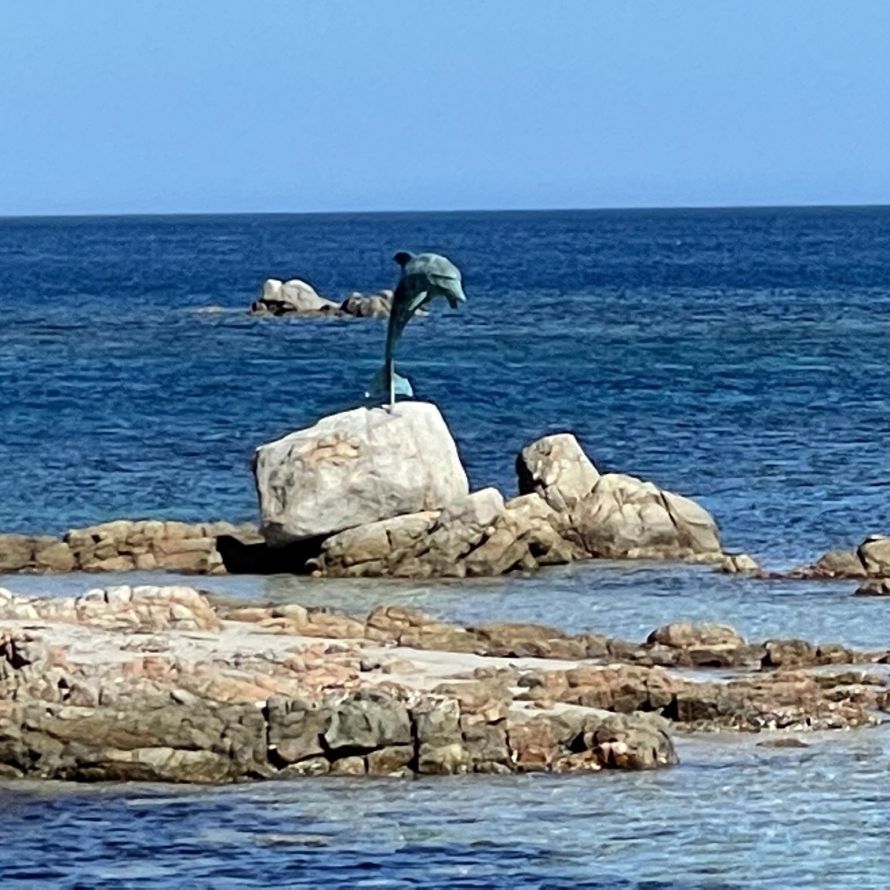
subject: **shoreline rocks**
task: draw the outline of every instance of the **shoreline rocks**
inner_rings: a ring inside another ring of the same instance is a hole
[[[90,591],[81,597],[36,598],[0,591],[0,777],[29,776],[83,781],[132,780],[210,782],[321,775],[374,775],[405,776],[466,773],[571,772],[668,767],[677,762],[670,732],[846,729],[875,724],[890,705],[886,674],[852,665],[888,663],[890,656],[789,639],[750,644],[730,626],[677,623],[658,628],[639,644],[591,633],[570,635],[541,625],[507,623],[462,627],[401,606],[378,606],[366,618],[292,604],[265,606],[218,603],[191,588],[117,587]],[[710,675],[692,677],[681,668],[692,665]]]
[[[859,596],[882,596],[890,589],[890,536],[879,534],[870,534],[854,549],[835,549],[824,552],[813,564],[796,567],[784,572],[766,572],[759,570],[753,572],[756,577],[767,580],[856,580],[862,582],[855,592]],[[733,571],[727,564],[722,565],[723,571]]]
[[[454,441],[436,407],[426,402],[401,402],[392,409],[358,409],[332,416],[257,450],[255,474],[265,540],[272,548],[318,536],[318,553],[306,560],[306,571],[325,577],[448,577],[493,576],[591,558],[644,558],[715,563],[723,558],[717,526],[712,517],[694,501],[628,475],[599,473],[571,433],[545,437],[524,448],[516,460],[520,495],[507,501],[493,488],[470,492]]]
[[[391,408],[363,407],[333,415],[255,450],[254,474],[262,525],[151,520],[116,520],[68,532],[63,536],[0,534],[0,572],[118,572],[160,570],[200,574],[310,574],[317,577],[465,578],[489,577],[594,559],[650,559],[712,564],[721,572],[765,580],[857,579],[861,596],[887,596],[890,589],[890,536],[870,535],[854,550],[830,550],[812,564],[781,572],[763,570],[749,554],[723,552],[715,519],[696,501],[627,474],[599,472],[571,433],[545,436],[524,447],[516,458],[518,497],[507,498],[494,488],[471,491],[455,442],[436,405],[408,400]]]
[[[262,541],[254,525],[223,522],[195,523],[154,520],[116,520],[70,531],[60,538],[12,534],[0,535],[0,572],[123,572],[161,569],[189,574],[221,574],[226,571],[219,544],[226,539],[234,539],[248,545]]]

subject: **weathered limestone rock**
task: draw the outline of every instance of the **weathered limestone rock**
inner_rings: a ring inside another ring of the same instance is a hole
[[[320,296],[311,285],[299,279],[293,279],[283,282],[277,279],[267,279],[264,283],[261,297],[249,308],[252,314],[264,314],[281,315],[290,314],[315,316],[330,313],[338,313],[339,305]]]
[[[471,629],[467,629],[440,621],[415,609],[398,606],[384,606],[376,609],[367,617],[365,635],[367,639],[382,642],[391,642],[420,649],[437,649],[443,651],[484,653],[484,645],[479,638]]]
[[[477,576],[499,575],[515,569],[531,570],[541,566],[567,563],[585,555],[576,544],[566,538],[566,517],[558,513],[537,494],[531,493],[508,501],[503,512],[497,519],[483,543],[466,557],[466,574]]]
[[[673,648],[685,649],[707,647],[718,647],[737,648],[747,645],[745,640],[732,626],[720,624],[693,624],[689,622],[676,622],[658,628],[651,633],[647,639],[647,643],[656,643]]]
[[[831,550],[822,555],[813,567],[812,572],[813,576],[831,578],[859,578],[866,577],[868,572],[858,553],[852,550]]]
[[[254,468],[262,521],[262,532],[268,544],[278,546],[405,514],[439,509],[469,493],[467,479],[449,430],[435,405],[421,402],[401,402],[393,410],[360,408],[327,417],[308,429],[301,430],[257,449]]]
[[[69,572],[75,569],[77,565],[77,560],[70,547],[65,542],[51,539],[45,545],[36,549],[34,560],[34,567],[36,571]]]
[[[389,561],[394,549],[394,540],[403,541],[402,548],[421,539],[433,524],[438,514],[430,511],[374,522],[344,531],[327,538],[321,545],[321,555],[312,564],[328,576],[343,576],[373,574],[383,575],[388,573]]]
[[[320,557],[309,564],[320,574],[331,576],[453,577],[498,575],[514,569],[533,569],[539,566],[565,563],[584,556],[578,545],[563,537],[564,519],[536,494],[521,496],[505,504],[496,489],[487,488],[455,500],[440,511],[428,511],[368,524],[333,535],[322,543]]]
[[[738,554],[726,554],[718,566],[719,570],[727,574],[756,574],[762,571],[756,560],[748,554],[744,553]]]
[[[600,475],[573,435],[564,433],[544,437],[523,448],[517,458],[516,464],[520,494],[537,493],[553,509],[560,512],[569,512],[591,493]]]
[[[329,727],[332,719],[332,709],[317,701],[299,698],[289,699],[274,696],[267,703],[268,739],[270,757],[277,766],[281,767],[318,757],[324,753],[322,738]]]
[[[797,568],[779,577],[800,578],[824,578],[828,579],[841,578],[859,579],[868,578],[890,578],[890,536],[874,534],[867,537],[862,541],[856,550],[831,550],[822,555],[814,564]]]
[[[482,538],[504,509],[503,498],[494,488],[488,488],[453,501],[441,511],[429,511],[401,516],[346,530],[323,541],[321,557],[314,563],[321,573],[331,576],[392,576],[399,577],[450,576],[461,577],[464,573],[462,559]]]
[[[205,597],[190,587],[121,586],[93,589],[78,597],[50,597],[46,599],[9,596],[0,596],[0,620],[25,620],[40,618],[110,630],[129,630],[135,632],[150,632],[174,629],[187,630],[217,630],[221,627],[219,619]]]
[[[598,723],[594,721],[584,733],[585,744],[593,751],[604,768],[646,770],[679,763],[672,743],[666,732],[651,721],[637,716],[626,716],[614,717]]]
[[[359,318],[386,318],[390,315],[392,302],[393,291],[386,289],[367,296],[357,292],[352,293],[341,303],[339,308],[341,314]]]
[[[572,435],[566,433],[542,438],[524,448],[517,459],[520,493],[536,493],[555,511],[560,519],[551,522],[560,537],[571,541],[588,556],[610,558],[717,559],[721,554],[719,535],[713,518],[694,501],[628,475],[614,474],[600,475]]]
[[[886,578],[878,578],[869,580],[859,586],[855,592],[856,596],[875,596],[877,597],[890,596],[890,579]]]
[[[558,658],[585,658],[587,654],[586,641],[580,638],[570,638],[555,628],[534,624],[505,622],[471,628],[479,639],[486,655],[491,656],[515,658],[525,657]]]
[[[658,628],[649,635],[646,642],[653,656],[652,662],[678,666],[721,667],[751,666],[761,663],[762,649],[748,646],[744,638],[731,626],[718,624],[694,624],[687,622],[676,622]],[[657,654],[661,647],[671,650],[668,658],[658,659]]]
[[[367,751],[397,745],[406,745],[412,743],[412,733],[407,707],[390,696],[374,692],[365,691],[352,694],[341,702],[334,710],[332,720],[323,737],[326,748],[331,751],[363,749]]]
[[[730,626],[676,622],[656,629],[642,645],[592,634],[570,636],[546,626],[503,623],[474,628],[452,625],[402,606],[379,607],[363,622],[351,616],[311,609],[293,603],[271,606],[219,604],[219,617],[206,598],[191,588],[136,588],[119,586],[66,598],[32,598],[0,590],[0,774],[5,779],[28,776],[91,781],[122,780],[217,782],[270,777],[499,773],[532,771],[571,772],[664,767],[677,761],[666,728],[676,725],[687,731],[740,730],[744,731],[849,729],[878,723],[890,706],[886,675],[849,666],[853,661],[888,662],[888,653],[859,653],[838,645],[778,639],[751,646]],[[657,657],[672,666],[747,668],[713,674],[709,680],[651,665]],[[439,648],[462,637],[474,648]],[[435,648],[439,653],[419,658],[412,648]],[[326,639],[305,639],[313,625]],[[547,667],[525,659],[561,659]],[[473,653],[464,657],[444,657],[445,651]]]
[[[882,535],[873,535],[866,538],[860,545],[857,551],[858,557],[864,567],[867,574],[873,577],[890,577],[890,537]]]
[[[582,501],[572,513],[571,522],[587,552],[595,557],[616,558],[694,559],[699,558],[718,559],[721,554],[719,535],[714,519],[701,507],[692,500],[657,488],[654,484],[621,474],[606,474],[599,479],[590,495]]]
[[[28,568],[33,564],[35,545],[35,538],[17,534],[5,534],[0,536],[0,572],[15,572]]]
[[[153,520],[115,520],[85,528],[69,530],[61,539],[45,536],[0,535],[0,571],[51,572],[85,571],[89,572],[147,570],[160,569],[185,573],[220,574],[226,571],[217,543],[226,536],[248,542],[260,540],[256,528],[248,524],[236,525],[227,522],[189,523]]]
[[[46,778],[85,781],[158,781],[214,783],[250,776],[259,777],[268,771],[264,767],[264,722],[260,713],[251,706],[223,706],[197,702],[188,707],[174,704],[132,710],[80,707],[34,702],[0,709],[0,760],[22,773]]]

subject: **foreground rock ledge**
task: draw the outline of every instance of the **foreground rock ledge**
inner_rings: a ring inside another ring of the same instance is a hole
[[[888,705],[884,676],[848,665],[886,660],[886,653],[864,653],[791,639],[749,645],[734,629],[719,625],[667,624],[639,645],[594,634],[567,635],[546,626],[511,623],[462,628],[402,607],[380,607],[364,618],[290,605],[264,607],[217,603],[188,587],[118,587],[93,590],[78,598],[31,598],[0,592],[0,775],[89,781],[126,779],[183,782],[224,782],[244,779],[322,775],[410,775],[541,771],[562,772],[660,768],[678,762],[667,729],[706,730],[732,728],[750,730],[847,728],[875,723]],[[713,680],[692,679],[663,666],[691,665],[714,671]]]

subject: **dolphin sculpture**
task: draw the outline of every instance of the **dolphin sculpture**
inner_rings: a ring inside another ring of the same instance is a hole
[[[384,365],[375,378],[372,393],[386,393],[390,408],[395,405],[396,395],[413,396],[413,390],[409,380],[395,372],[394,355],[395,346],[406,325],[415,312],[436,297],[444,297],[454,310],[467,299],[463,291],[460,271],[452,262],[443,256],[432,253],[414,254],[401,250],[392,258],[401,268],[401,276],[393,295],[387,333]]]

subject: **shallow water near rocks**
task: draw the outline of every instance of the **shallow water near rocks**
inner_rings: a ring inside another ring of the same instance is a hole
[[[882,650],[890,648],[890,603],[886,597],[854,597],[856,582],[805,580],[762,581],[719,573],[709,566],[689,566],[658,563],[597,561],[494,579],[405,581],[380,579],[317,579],[281,575],[208,577],[151,573],[72,574],[60,576],[0,575],[0,586],[32,595],[77,595],[93,587],[120,584],[182,584],[252,603],[296,603],[340,609],[362,617],[381,604],[407,604],[449,621],[466,624],[506,621],[523,621],[547,624],[569,632],[593,631],[640,641],[654,628],[675,619],[730,623],[752,641],[778,637],[799,637],[814,642],[840,642],[858,648]]]
[[[883,444],[890,415],[890,209],[186,217],[0,220],[0,530],[50,532],[117,517],[250,520],[256,513],[248,462],[255,445],[357,402],[380,360],[385,326],[377,321],[255,319],[244,314],[265,276],[305,277],[329,296],[392,285],[394,249],[420,247],[445,251],[463,268],[469,302],[454,314],[443,306],[408,327],[399,355],[420,396],[441,404],[475,485],[514,491],[513,456],[521,445],[550,431],[574,430],[600,468],[633,473],[697,498],[715,514],[730,548],[747,550],[771,568],[807,562],[829,547],[853,545],[871,531],[890,531],[890,453]],[[0,790],[5,829],[0,875],[9,886],[310,886],[619,887],[886,886],[890,863],[885,827],[890,746],[884,729],[822,736],[806,749],[756,749],[755,739],[680,741],[681,766],[660,773],[392,781],[313,780],[222,788],[78,787],[17,783]],[[867,648],[890,646],[890,600],[852,598],[853,582],[759,582],[716,574],[706,567],[601,563],[483,582],[327,582],[281,577],[72,576],[0,578],[10,589],[59,595],[115,583],[189,583],[247,600],[298,601],[364,613],[380,603],[405,602],[458,622],[525,620],[640,639],[659,624],[682,618],[729,622],[750,638],[797,636]]]
[[[885,821],[890,795],[885,779],[890,766],[890,737],[884,729],[810,739],[807,748],[773,749],[755,747],[754,740],[679,741],[680,767],[654,773],[390,780],[321,779],[202,789],[150,786],[73,787],[21,783],[0,788],[6,832],[4,882],[11,885],[58,881],[57,886],[203,886],[467,887],[712,888],[885,886],[890,860]]]

